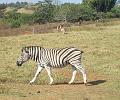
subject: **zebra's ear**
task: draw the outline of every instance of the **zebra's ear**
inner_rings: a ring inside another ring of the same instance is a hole
[[[21,50],[21,52],[24,52],[25,51],[25,47],[24,46]]]

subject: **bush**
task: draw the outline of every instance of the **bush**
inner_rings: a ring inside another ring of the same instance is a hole
[[[84,0],[84,2],[82,4],[79,4],[67,3],[59,5],[55,5],[55,4],[51,2],[54,0],[44,0],[44,2],[39,3],[35,11],[32,15],[26,14],[24,14],[16,13],[16,10],[10,12],[5,14],[4,19],[4,21],[8,24],[10,24],[12,28],[15,27],[19,27],[24,24],[31,24],[36,23],[43,24],[47,22],[53,22],[58,21],[56,22],[63,21],[72,22],[72,23],[76,22],[93,20],[97,20],[107,18],[120,18],[120,6],[117,6],[113,7],[113,5],[111,6],[109,10],[106,8],[104,8],[107,10],[103,11],[104,9],[101,8],[102,9],[97,10],[93,7],[92,7],[90,3],[89,1],[95,1],[95,2],[91,3],[94,4],[98,4],[96,1],[97,1],[101,2],[99,3],[102,4],[106,3],[103,1],[95,0]],[[19,7],[19,2],[17,4]],[[100,7],[102,6],[100,4]],[[2,15],[1,12],[0,15]],[[22,3],[25,4],[27,3]],[[113,0],[115,1],[117,0]],[[108,5],[107,3],[106,5]]]
[[[83,0],[83,4],[84,2],[85,4],[90,6],[96,10],[98,12],[106,12],[111,10],[114,6],[117,0]]]
[[[34,23],[40,23],[53,22],[54,11],[55,7],[52,3],[51,1],[47,0],[45,0],[43,4],[40,4],[36,10],[33,15]]]
[[[13,29],[15,26],[15,28],[19,27],[24,24],[27,24],[32,22],[32,17],[31,16],[33,15],[23,14],[17,13],[14,11],[10,12],[5,15],[4,21],[9,24],[10,24],[10,25]]]
[[[60,21],[58,20],[72,22],[77,21],[81,18],[83,20],[87,21],[88,20],[92,20],[94,17],[95,10],[90,7],[90,6],[82,4],[73,4],[67,3],[62,5],[59,7],[58,5],[56,12],[55,11],[55,16],[54,17],[57,22],[57,20]]]
[[[83,20],[88,21],[89,20],[93,20],[95,16],[94,17],[94,13],[97,12],[89,6],[87,5],[82,4],[84,5],[81,5],[80,12],[79,10],[81,17],[82,15]]]
[[[120,6],[114,6],[116,7],[112,8],[110,12],[114,14],[114,17],[119,18],[120,18]]]
[[[33,19],[32,20],[32,15],[26,14],[21,14],[19,19],[22,25],[23,24],[27,24],[31,23]]]
[[[18,20],[13,20],[11,23],[11,28],[17,28],[21,26],[21,22]]]
[[[115,6],[115,7],[111,9],[111,11],[104,13],[105,18],[120,18],[120,6]]]

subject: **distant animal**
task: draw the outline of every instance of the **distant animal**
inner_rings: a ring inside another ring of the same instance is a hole
[[[21,51],[21,55],[18,59],[16,63],[18,65],[16,66],[21,66],[22,64],[26,62],[30,59],[31,59],[37,62],[37,70],[34,77],[33,78],[30,82],[31,85],[36,79],[39,73],[45,68],[47,72],[50,79],[50,83],[48,84],[52,84],[53,83],[53,79],[51,73],[51,68],[62,68],[67,65],[69,64],[72,65],[72,69],[73,71],[71,81],[70,79],[69,84],[73,83],[74,80],[76,75],[77,70],[78,70],[82,73],[83,77],[84,84],[87,84],[87,80],[85,70],[82,66],[81,63],[81,59],[83,51],[80,50],[74,47],[58,48],[57,50],[56,48],[52,49],[45,48],[38,46],[26,46],[28,47],[23,47]]]
[[[57,26],[57,30],[59,33],[59,31],[63,33],[63,34],[67,34],[65,29],[63,25],[61,24]]]

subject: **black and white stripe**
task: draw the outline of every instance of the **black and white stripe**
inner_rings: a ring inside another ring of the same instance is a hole
[[[55,67],[57,68],[61,68],[69,64],[72,65],[73,71],[73,75],[71,81],[69,83],[71,84],[74,80],[76,73],[76,71],[77,69],[82,72],[85,85],[87,83],[86,80],[86,76],[85,71],[81,64],[81,59],[83,51],[81,51],[78,49],[74,47],[68,47],[64,48],[54,49],[43,48],[39,46],[29,46],[22,48],[22,54],[24,50],[24,54],[22,55],[28,54],[29,58],[37,62],[38,64],[38,69],[36,73],[34,78],[33,79],[30,83],[33,83],[35,80],[39,72],[41,72],[43,68],[47,68],[46,69],[50,78],[51,84],[53,80],[50,74],[51,73],[50,70],[53,66],[54,69]],[[20,57],[25,59],[25,56]],[[19,63],[20,61],[21,60],[16,61]],[[24,62],[28,61],[26,60],[27,61],[22,61]]]
[[[30,58],[31,59],[37,62],[42,64],[43,63],[50,64],[52,68],[53,67],[62,67],[68,64],[74,64],[72,63],[80,64],[81,60],[81,56],[83,52],[84,51],[81,51],[73,47],[58,49],[50,49],[44,48],[37,46],[27,46],[29,47],[24,47],[23,50],[25,50],[29,52]]]

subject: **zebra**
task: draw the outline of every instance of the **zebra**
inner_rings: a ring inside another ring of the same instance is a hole
[[[33,78],[29,83],[31,84],[34,83],[37,77],[41,71],[45,68],[48,74],[50,81],[50,86],[53,82],[53,78],[51,74],[51,68],[62,68],[69,64],[72,66],[72,77],[68,84],[72,84],[75,78],[77,70],[78,70],[82,73],[84,85],[85,84],[86,86],[87,82],[86,73],[84,68],[82,67],[81,63],[81,59],[83,51],[81,51],[78,49],[74,47],[58,48],[59,49],[55,48],[44,48],[40,46],[26,46],[21,49],[21,55],[16,62],[17,66],[21,66],[22,64],[26,62],[30,59],[31,59],[37,62],[37,70]]]

